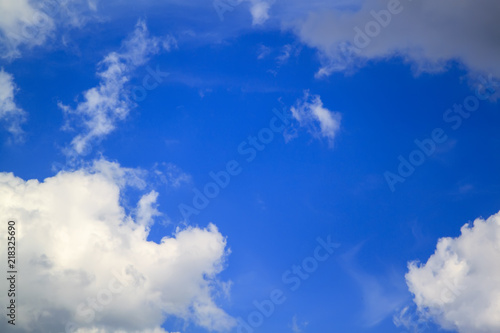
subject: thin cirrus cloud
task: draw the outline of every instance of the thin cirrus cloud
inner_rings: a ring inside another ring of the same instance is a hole
[[[136,103],[131,98],[127,83],[131,74],[137,67],[145,64],[154,55],[158,53],[163,49],[168,51],[175,45],[175,41],[170,35],[164,38],[150,37],[145,21],[139,20],[134,31],[123,43],[120,51],[108,54],[98,65],[99,69],[97,75],[100,79],[99,85],[88,90],[83,93],[83,101],[73,108],[62,103],[58,104],[69,120],[64,128],[71,128],[72,124],[81,129],[81,133],[74,137],[67,151],[68,155],[85,155],[90,151],[93,144],[98,143],[114,130],[118,122],[124,120]]]
[[[216,276],[223,270],[229,250],[226,246],[226,239],[212,223],[207,228],[191,227],[177,229],[172,236],[165,236],[159,244],[147,240],[150,228],[159,214],[156,203],[158,193],[152,191],[143,195],[133,214],[127,214],[120,203],[121,192],[127,186],[143,186],[136,178],[141,175],[112,162],[101,160],[91,166],[72,171],[63,171],[43,181],[21,179],[10,173],[0,173],[0,192],[3,199],[0,204],[0,215],[17,217],[19,250],[19,269],[23,271],[23,279],[18,281],[21,293],[17,300],[19,312],[23,314],[23,320],[16,324],[17,332],[116,332],[131,333],[166,332],[160,328],[166,318],[176,317],[210,330],[227,330],[234,326],[234,320],[217,305],[213,295],[223,294],[229,284],[219,280]],[[0,330],[5,332],[7,323],[1,321]],[[6,256],[4,247],[0,254]]]
[[[405,301],[407,297],[406,287],[404,283],[401,279],[401,275],[393,269],[391,269],[381,275],[374,275],[368,272],[358,264],[358,257],[363,247],[363,243],[360,243],[341,256],[340,264],[353,281],[357,283],[362,294],[364,308],[359,317],[359,322],[367,327],[372,327],[379,324],[394,312],[394,309],[400,307]]]
[[[414,300],[418,308],[425,318],[433,320],[444,329],[455,330],[461,333],[491,333],[500,331],[500,265],[500,212],[485,220],[480,218],[476,219],[472,225],[466,225],[462,227],[460,236],[456,238],[441,238],[438,242],[434,253],[424,265],[415,262],[409,263],[409,271],[406,276],[407,283],[414,296]]]
[[[295,106],[291,107],[291,112],[294,119],[298,122],[300,126],[306,128],[313,137],[326,140],[329,146],[333,148],[334,141],[340,129],[342,115],[338,112],[331,111],[324,107],[323,103],[319,95],[312,95],[306,90],[303,97],[296,102]]]
[[[155,164],[154,168],[154,172],[160,182],[170,187],[174,188],[178,188],[183,185],[188,184],[192,181],[192,177],[176,165],[172,163],[163,163],[159,164]]]
[[[0,69],[0,120],[4,122],[7,130],[15,141],[21,141],[24,136],[24,132],[21,127],[22,123],[26,121],[26,112],[18,106],[15,101],[15,97],[16,87],[13,76],[2,69]]]

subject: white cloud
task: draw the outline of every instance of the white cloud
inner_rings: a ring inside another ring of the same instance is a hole
[[[142,196],[138,204],[137,211],[136,215],[137,223],[146,227],[150,227],[154,222],[153,218],[156,216],[160,216],[162,214],[157,210],[157,206],[156,201],[159,194],[155,191],[151,191],[149,194]]]
[[[443,238],[438,241],[435,252],[425,264],[410,263],[406,278],[409,289],[414,295],[414,300],[419,310],[432,318],[445,329],[454,329],[461,333],[491,333],[500,331],[500,265],[500,212],[486,220],[476,219],[472,226],[466,224],[461,230],[461,235],[456,238]]]
[[[46,0],[40,1],[18,0],[0,0],[0,58],[11,60],[21,56],[23,48],[28,49],[46,44],[47,40],[55,40],[57,36],[58,30],[65,31],[56,28],[64,28],[81,27],[93,16],[96,9],[95,3],[87,0]]]
[[[260,25],[266,22],[269,18],[269,10],[271,6],[269,2],[265,1],[257,0],[249,0],[251,1],[250,12],[252,16],[252,24],[255,25]]]
[[[162,47],[168,50],[175,41],[170,37],[163,39],[149,36],[145,22],[139,21],[136,26],[135,31],[123,42],[121,51],[108,54],[99,64],[100,70],[97,74],[100,79],[99,86],[89,89],[83,93],[83,100],[74,109],[60,103],[59,105],[66,115],[72,119],[74,123],[83,128],[83,132],[75,137],[71,143],[71,149],[67,152],[71,155],[83,155],[89,152],[92,144],[100,141],[115,129],[117,122],[125,119],[135,104],[130,97],[130,93],[126,86],[130,75],[137,67],[145,64],[151,56],[159,52]]]
[[[281,48],[280,55],[276,57],[276,58],[278,65],[282,65],[286,63],[290,58],[292,56],[293,56],[297,57],[300,53],[302,48],[300,46],[296,45],[286,44]]]
[[[138,189],[143,189],[147,186],[145,180],[147,173],[146,171],[138,168],[129,168],[121,167],[118,163],[109,161],[102,157],[101,159],[93,161],[89,167],[93,172],[97,172],[105,177],[110,181],[118,185],[122,189],[128,186],[134,187]]]
[[[297,333],[301,333],[303,332],[303,328],[307,326],[308,324],[308,322],[299,323],[297,318],[297,314],[292,317],[292,322],[290,326],[292,332]]]
[[[267,57],[271,52],[271,48],[268,47],[264,45],[260,45],[258,52],[257,59],[260,60],[261,60]]]
[[[226,240],[212,223],[205,229],[196,227],[178,228],[173,236],[163,238],[160,244],[147,241],[152,218],[157,215],[155,191],[145,195],[139,201],[135,222],[120,204],[121,187],[127,180],[115,181],[116,173],[111,177],[94,167],[68,172],[62,172],[41,182],[17,178],[11,173],[0,173],[0,215],[17,220],[17,262],[19,273],[17,284],[17,313],[23,315],[16,324],[17,332],[64,332],[67,324],[70,331],[107,333],[164,332],[160,327],[166,317],[175,316],[210,330],[222,330],[231,328],[235,321],[215,304],[214,295],[221,292],[217,274],[222,271],[229,251],[226,247]],[[0,324],[0,331],[6,331],[8,323],[4,319]],[[1,247],[0,255],[6,258],[5,247]],[[3,291],[6,282],[3,278]]]
[[[278,63],[279,64],[283,64],[287,62],[290,57],[292,49],[292,45],[288,44],[282,47],[281,53],[276,59]]]
[[[291,108],[292,116],[298,121],[300,125],[307,128],[310,134],[317,138],[322,138],[326,139],[329,145],[333,146],[335,137],[340,129],[341,117],[340,113],[331,111],[325,108],[324,107],[319,95],[310,95],[308,91],[305,91],[303,99],[297,100],[296,105]]]
[[[23,45],[30,47],[41,45],[45,42],[49,34],[54,30],[54,20],[42,11],[35,7],[32,3],[27,0],[0,0],[0,46],[1,50],[0,57],[10,59],[20,56],[19,47]]]
[[[191,176],[174,164],[170,163],[161,163],[161,170],[158,164],[155,164],[154,168],[154,172],[158,177],[160,181],[168,186],[175,188],[179,188],[184,184],[189,184],[192,180]]]
[[[158,328],[135,331],[131,332],[132,331],[117,330],[113,330],[113,332],[111,333],[170,333],[161,328],[157,327]],[[102,329],[94,328],[92,329],[79,329],[74,333],[110,333],[110,331],[106,329]],[[179,332],[169,332],[172,333],[181,333]]]
[[[13,136],[16,141],[22,140],[24,132],[21,128],[21,124],[26,120],[26,113],[16,105],[14,98],[16,87],[13,76],[2,69],[0,69],[0,119],[6,123],[7,131]]]
[[[400,0],[400,7],[390,15],[390,22],[378,28],[371,22],[377,22],[370,11],[379,12],[383,10],[387,12],[388,4],[398,0],[354,1],[332,1],[328,2],[317,0],[307,1],[291,0],[284,3],[276,2],[273,7],[273,19],[279,22],[284,29],[293,31],[304,43],[319,50],[323,61],[323,66],[317,74],[327,75],[335,71],[341,71],[362,65],[369,60],[380,60],[398,56],[414,64],[417,71],[434,71],[443,70],[448,62],[456,60],[460,62],[473,72],[491,73],[500,78],[497,56],[500,50],[497,33],[500,29],[500,24],[496,14],[500,11],[500,3],[496,1],[482,0],[445,0],[441,1],[427,0],[416,1]],[[372,30],[365,43],[355,42],[355,26],[365,32],[366,24]],[[356,44],[364,46],[359,49]]]

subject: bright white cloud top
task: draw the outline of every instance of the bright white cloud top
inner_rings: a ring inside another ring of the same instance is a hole
[[[78,328],[80,332],[164,332],[159,328],[167,316],[175,316],[210,330],[222,330],[232,327],[234,320],[215,304],[214,295],[226,289],[225,284],[217,279],[217,274],[223,270],[227,254],[226,240],[212,223],[205,229],[194,227],[178,229],[172,237],[164,237],[160,244],[147,241],[150,226],[158,213],[155,206],[157,192],[146,193],[139,202],[135,221],[120,204],[120,191],[127,182],[137,182],[129,170],[123,170],[115,163],[100,161],[94,167],[61,173],[42,182],[17,178],[11,173],[0,173],[0,215],[16,217],[18,228],[18,266],[23,275],[19,280],[18,310],[24,318],[16,324],[17,332],[73,332]],[[7,321],[1,321],[0,330],[5,331]],[[6,258],[4,246],[0,254]]]
[[[456,330],[461,333],[491,333],[500,331],[500,212],[485,220],[477,219],[473,222],[473,226],[465,225],[461,230],[461,235],[456,238],[443,238],[439,240],[435,252],[423,266],[413,262],[409,266],[409,271],[406,277],[409,288],[414,295],[414,300],[420,310],[434,320],[445,329]]]

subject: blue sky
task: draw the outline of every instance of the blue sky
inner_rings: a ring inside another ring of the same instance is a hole
[[[499,5],[483,1],[444,1],[438,5],[429,1],[274,1],[146,1],[140,4],[124,2],[67,1],[64,6],[26,0],[1,2],[0,24],[0,118],[3,127],[0,133],[0,217],[16,219],[20,229],[18,319],[15,327],[2,320],[0,327],[7,332],[368,332],[497,332],[500,327],[499,309],[500,205],[498,198],[500,160],[495,153],[500,147],[497,90],[498,70],[495,33]],[[370,41],[359,48],[359,38]],[[366,33],[360,38],[355,27]]]

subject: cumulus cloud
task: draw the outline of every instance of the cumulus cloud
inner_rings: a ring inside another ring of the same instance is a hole
[[[17,312],[23,316],[16,324],[16,332],[133,333],[163,333],[162,324],[167,317],[175,316],[210,330],[229,330],[234,324],[234,320],[215,304],[222,284],[216,276],[223,270],[228,252],[225,238],[212,223],[207,228],[191,227],[176,230],[172,236],[166,236],[158,243],[147,241],[150,226],[158,213],[156,199],[158,194],[153,191],[142,196],[133,214],[128,214],[120,204],[121,187],[135,177],[127,171],[120,172],[117,163],[101,163],[73,171],[64,171],[42,181],[21,179],[10,173],[0,173],[0,215],[17,220],[17,261],[19,276],[17,283]],[[0,324],[0,331],[6,331],[8,323],[4,320]],[[6,247],[1,247],[0,255],[6,257]],[[6,282],[3,278],[3,291]],[[115,178],[121,174],[123,179]]]
[[[444,329],[456,330],[461,333],[491,333],[500,331],[500,265],[500,212],[485,220],[480,218],[475,220],[472,226],[468,224],[461,228],[461,235],[456,238],[443,238],[438,241],[435,252],[424,265],[415,262],[409,263],[409,271],[406,276],[407,283],[410,291],[414,294],[414,300],[420,312],[431,318]]]
[[[60,107],[69,119],[66,128],[70,128],[71,122],[82,129],[82,133],[78,134],[71,142],[71,147],[68,151],[68,155],[84,155],[88,153],[92,144],[100,141],[115,129],[117,122],[124,120],[135,105],[134,101],[130,98],[130,92],[126,85],[130,75],[137,67],[145,64],[151,56],[158,53],[162,48],[169,50],[175,42],[171,37],[163,39],[149,36],[145,21],[139,21],[134,31],[123,43],[120,51],[108,54],[99,64],[97,75],[100,79],[99,85],[84,92],[82,101],[74,109],[59,102]]]
[[[0,69],[0,120],[5,122],[7,130],[13,137],[17,141],[22,140],[24,132],[21,128],[21,124],[25,121],[26,117],[25,111],[18,107],[15,102],[14,97],[16,89],[13,76],[2,69]]]
[[[139,168],[128,168],[120,166],[117,162],[111,162],[102,157],[98,160],[94,160],[88,168],[90,168],[94,171],[102,175],[111,181],[116,184],[122,189],[128,186],[133,187],[139,189],[143,189],[146,187],[146,183],[145,179],[148,173],[144,170]]]
[[[335,71],[344,71],[361,65],[370,60],[379,60],[397,56],[413,64],[417,71],[437,71],[445,69],[449,61],[457,61],[473,72],[492,73],[499,78],[500,74],[496,57],[500,49],[497,32],[500,28],[497,15],[500,11],[500,2],[485,0],[451,0],[435,1],[431,0],[411,1],[407,0],[343,1],[332,1],[328,2],[317,0],[308,1],[290,0],[285,3],[277,2],[273,5],[273,15],[270,19],[278,21],[285,30],[293,31],[303,43],[319,50],[323,64],[317,75],[328,75]],[[400,5],[391,8],[393,2]]]
[[[297,120],[300,126],[307,128],[310,134],[319,139],[326,139],[329,145],[333,146],[335,137],[340,129],[341,117],[341,113],[330,111],[324,107],[319,95],[310,95],[308,91],[306,91],[302,99],[297,100],[296,105],[291,108],[293,118]]]

